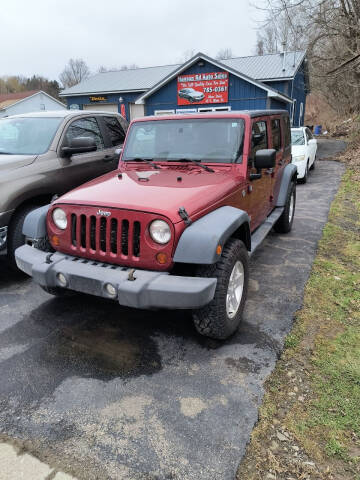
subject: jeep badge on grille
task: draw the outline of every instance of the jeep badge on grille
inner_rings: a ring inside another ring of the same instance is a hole
[[[100,216],[103,216],[108,217],[112,214],[110,213],[112,212],[106,211],[99,209],[96,214]]]

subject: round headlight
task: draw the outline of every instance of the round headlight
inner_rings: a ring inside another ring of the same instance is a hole
[[[161,220],[154,220],[150,225],[149,230],[151,238],[157,243],[161,244],[165,244],[169,242],[171,238],[171,231],[169,226],[165,221]]]
[[[66,213],[60,208],[55,208],[53,212],[52,213],[52,217],[55,224],[59,229],[64,230],[67,228],[67,220]]]

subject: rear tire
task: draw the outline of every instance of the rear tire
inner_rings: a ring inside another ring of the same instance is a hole
[[[8,231],[7,240],[7,256],[9,265],[14,269],[17,269],[15,258],[15,250],[20,246],[24,245],[25,241],[25,237],[22,232],[24,221],[27,215],[32,211],[38,207],[34,205],[27,205],[15,213],[11,220]]]
[[[303,184],[306,184],[308,179],[309,169],[309,162],[307,162],[307,163],[304,176],[303,178],[299,179],[299,182]]]
[[[222,255],[218,262],[212,265],[201,266],[197,270],[197,276],[218,278],[214,298],[209,304],[204,307],[193,312],[193,320],[195,327],[200,334],[209,337],[220,340],[226,339],[236,331],[240,323],[247,296],[248,283],[249,279],[249,258],[247,250],[243,242],[237,239],[231,238],[224,247]]]
[[[294,217],[296,202],[296,185],[295,181],[293,181],[289,190],[284,210],[282,214],[277,221],[274,226],[274,230],[279,233],[287,233],[291,231]]]

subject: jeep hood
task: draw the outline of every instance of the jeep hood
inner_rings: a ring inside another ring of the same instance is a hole
[[[235,175],[230,166],[214,172],[208,172],[197,167],[186,166],[186,168],[173,166],[159,170],[149,168],[128,170],[123,172],[115,171],[91,181],[59,198],[56,203],[63,203],[81,205],[92,205],[104,208],[117,208],[157,213],[169,218],[173,223],[180,221],[178,211],[180,207],[184,207],[190,216],[195,213],[204,209],[222,199],[238,187],[241,177]]]
[[[32,163],[38,155],[10,155],[0,154],[0,171],[8,171],[17,169],[23,167]]]

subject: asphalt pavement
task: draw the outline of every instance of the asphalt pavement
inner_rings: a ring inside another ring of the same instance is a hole
[[[195,331],[187,312],[155,312],[126,309],[108,301],[83,295],[60,299],[49,296],[29,279],[8,270],[4,255],[0,260],[0,440],[14,443],[54,469],[76,476],[80,480],[151,480],[233,480],[258,414],[263,394],[264,381],[273,369],[283,347],[284,340],[291,328],[295,312],[301,307],[304,289],[333,197],[337,190],[344,166],[337,162],[321,159],[311,173],[307,185],[298,185],[296,210],[293,231],[286,235],[271,233],[251,260],[250,291],[242,325],[238,333],[224,343],[200,337]],[[328,158],[344,147],[343,142],[319,141],[319,158]]]

